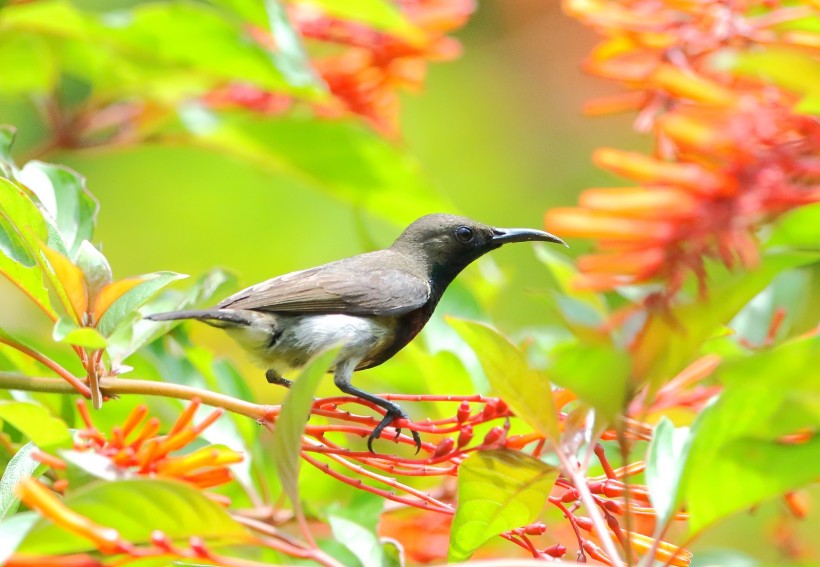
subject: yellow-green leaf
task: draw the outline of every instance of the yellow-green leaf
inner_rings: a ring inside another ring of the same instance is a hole
[[[558,475],[558,471],[553,467],[522,453],[504,450],[476,452],[460,465],[458,479],[458,502],[451,529],[451,536],[448,557],[450,561],[463,561],[470,557],[475,550],[489,539],[506,531],[528,525],[537,519],[545,505]]]
[[[558,419],[550,383],[546,375],[530,367],[524,354],[504,336],[488,325],[473,321],[450,319],[450,324],[475,352],[493,389],[501,396],[519,418],[523,420],[537,432],[553,440],[557,440],[559,436]]]

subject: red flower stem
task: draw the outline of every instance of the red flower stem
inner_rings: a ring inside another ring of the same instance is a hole
[[[596,443],[594,448],[594,452],[604,470],[606,477],[612,479],[617,479],[616,473],[608,461],[605,451],[604,447],[600,443]]]
[[[323,472],[334,478],[351,486],[373,493],[386,499],[412,507],[424,510],[428,510],[441,513],[448,515],[452,515],[454,511],[435,499],[428,496],[420,501],[400,496],[379,488],[366,485],[359,479],[353,479],[342,474],[332,469],[328,463],[321,462],[304,452],[302,452],[302,458],[307,462]],[[430,505],[432,501],[435,505]],[[397,483],[398,486],[404,486]]]
[[[446,504],[437,500],[428,494],[398,482],[396,479],[384,476],[368,470],[359,465],[356,465],[345,459],[336,455],[329,455],[328,457],[356,473],[360,475],[385,484],[396,490],[400,490],[417,497],[422,500],[426,500],[432,503],[445,508],[450,509]]]
[[[79,379],[71,374],[69,371],[45,355],[34,350],[8,337],[0,336],[0,343],[4,344],[36,360],[53,371],[66,381],[75,390],[87,398],[91,398],[91,391],[89,387]]]
[[[583,541],[585,540],[575,520],[574,516],[564,505],[559,499],[550,498],[549,502],[560,509],[569,522],[576,536],[578,543],[578,552],[583,555]]]
[[[318,549],[305,548],[303,544],[295,539],[291,536],[282,532],[269,524],[261,521],[235,514],[232,514],[233,519],[239,523],[256,532],[263,534],[265,535],[258,540],[266,546],[294,557],[305,559],[312,559],[318,563],[327,567],[344,567]]]
[[[563,447],[559,444],[554,444],[554,448],[565,474],[569,477],[579,494],[580,498],[592,520],[594,529],[597,533],[607,555],[617,564],[621,564],[620,555],[617,550],[612,539],[609,535],[606,523],[587,485],[587,480],[572,456],[565,453]]]

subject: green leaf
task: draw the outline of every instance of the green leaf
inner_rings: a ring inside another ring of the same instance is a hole
[[[45,407],[30,402],[22,402],[0,401],[0,419],[16,428],[40,448],[47,451],[57,448],[70,446],[72,441],[71,433],[65,423],[59,419],[52,417]]]
[[[64,502],[72,510],[103,526],[116,529],[121,537],[136,545],[150,544],[152,531],[159,530],[172,540],[185,541],[194,536],[202,538],[209,547],[249,542],[250,537],[245,528],[232,519],[228,512],[191,486],[179,481],[151,479],[130,479],[112,482],[104,481],[93,482],[67,495]],[[88,540],[65,530],[46,519],[40,519],[18,548],[19,553],[55,555],[87,552],[95,550],[95,545]]]
[[[13,126],[7,125],[0,125],[0,166],[6,166],[4,167],[0,167],[0,173],[2,173],[4,169],[8,169],[5,173],[6,177],[9,174],[14,164],[11,153],[11,148],[13,144],[16,132],[16,130]]]
[[[608,311],[603,295],[594,292],[575,290],[572,282],[578,277],[578,272],[573,263],[565,256],[544,245],[538,245],[534,247],[536,256],[549,270],[552,277],[561,292],[552,292],[558,312],[570,327],[582,326],[587,327],[596,327],[604,321]]]
[[[693,360],[704,342],[726,324],[755,296],[768,286],[774,277],[780,272],[816,261],[816,255],[807,253],[772,251],[764,255],[759,266],[747,272],[732,274],[710,288],[706,299],[692,299],[683,301],[669,310],[656,310],[650,314],[632,348],[634,378],[640,383],[650,383],[654,389],[671,379]]]
[[[149,300],[161,290],[174,281],[188,277],[187,275],[166,271],[140,276],[144,281],[132,288],[121,296],[108,308],[100,319],[97,328],[103,336],[110,336],[124,320],[138,308]]]
[[[448,558],[451,562],[467,560],[476,549],[492,537],[514,528],[526,526],[537,519],[545,505],[558,475],[555,468],[522,453],[504,450],[478,452],[471,455],[460,465],[458,479],[458,503],[452,525]]]
[[[631,359],[628,354],[609,345],[574,342],[555,347],[550,353],[551,363],[549,370],[549,378],[556,384],[570,390],[577,395],[579,399],[588,404],[601,414],[604,419],[611,421],[623,412],[631,392],[630,380],[631,370]]]
[[[41,38],[31,34],[10,32],[0,34],[0,76],[4,77],[0,85],[0,92],[13,95],[20,95],[43,94],[51,91],[54,87],[58,76],[53,58],[45,41]]]
[[[296,4],[319,9],[327,15],[335,18],[357,22],[371,26],[376,29],[414,42],[423,39],[421,32],[399,11],[394,3],[382,0],[296,0]]]
[[[557,440],[559,436],[557,412],[553,400],[550,383],[545,375],[530,367],[523,353],[507,339],[491,327],[485,324],[473,321],[450,319],[449,323],[475,352],[493,389],[501,396],[519,418],[523,420],[537,432],[552,440]]]
[[[180,66],[216,78],[249,82],[263,88],[280,91],[297,89],[306,86],[303,82],[292,82],[292,68],[283,69],[277,66],[282,62],[247,36],[239,25],[233,25],[210,7],[191,3],[157,3],[138,6],[131,11],[126,25],[114,24],[102,29],[104,38],[115,41],[119,48],[152,56],[158,64]]]
[[[25,267],[32,267],[36,265],[37,261],[32,248],[32,239],[28,237],[29,232],[34,238],[46,239],[47,235],[47,228],[41,212],[34,203],[22,189],[13,182],[0,177],[0,251],[3,257],[18,263]],[[24,226],[28,232],[23,231]]]
[[[809,104],[802,107],[798,104],[798,110],[814,113],[814,102],[820,94],[820,63],[812,56],[792,50],[771,48],[764,50],[757,50],[744,53],[736,58],[732,66],[735,73],[755,77],[777,85],[785,89],[804,95],[803,103],[808,100]]]
[[[388,564],[387,556],[377,534],[352,518],[328,513],[327,520],[333,532],[334,538],[350,551],[359,561],[363,567],[382,567]]]
[[[210,124],[188,122],[186,127],[193,133],[189,143],[252,162],[262,168],[285,176],[403,227],[432,210],[453,210],[452,206],[436,192],[422,174],[418,164],[400,150],[363,125],[353,120],[319,120],[303,117],[279,117],[275,120],[242,113],[220,113],[219,118],[210,114]],[[194,116],[202,117],[201,108]]]
[[[685,470],[685,497],[692,533],[697,532],[721,518],[750,507],[763,500],[797,488],[817,479],[816,468],[805,464],[820,462],[820,437],[815,435],[804,442],[793,443],[782,441],[783,436],[805,430],[814,431],[820,421],[820,382],[817,378],[817,369],[820,365],[820,336],[792,341],[774,349],[757,353],[722,365],[716,374],[726,387],[717,401],[705,411],[693,430],[693,440]]]
[[[71,317],[63,316],[54,325],[52,336],[55,341],[61,342],[91,349],[101,349],[107,347],[107,340],[96,329],[89,327],[81,327],[76,324]]]
[[[113,274],[107,259],[93,244],[87,240],[83,240],[80,244],[75,260],[75,264],[80,268],[84,275],[88,290],[89,300],[89,304],[93,304],[96,297],[102,289],[113,280]]]
[[[767,249],[781,246],[786,246],[811,250],[820,251],[820,202],[795,209],[786,214],[776,223],[766,244]]]
[[[169,102],[200,96],[229,81],[249,83],[263,89],[283,92],[310,99],[317,99],[318,82],[307,86],[300,82],[292,83],[285,69],[280,68],[280,56],[267,49],[249,36],[241,21],[232,21],[211,6],[192,2],[141,3],[128,9],[98,15],[82,11],[66,0],[44,0],[40,2],[10,6],[3,10],[5,29],[36,34],[49,39],[62,66],[69,74],[83,78],[107,100],[129,95]]]
[[[669,419],[663,416],[655,428],[648,448],[646,460],[647,465],[646,480],[652,505],[657,515],[657,525],[659,529],[663,527],[672,515],[680,506],[680,485],[684,467],[687,459],[691,441],[690,428],[686,427],[676,428]]]
[[[19,504],[19,499],[14,492],[14,488],[20,480],[34,476],[38,468],[46,469],[40,462],[33,459],[30,454],[39,449],[35,443],[29,442],[18,450],[7,465],[0,481],[0,522],[17,511]]]
[[[40,515],[35,512],[18,513],[0,522],[0,565],[5,565],[6,561],[14,554],[20,544],[40,518]]]
[[[83,241],[91,238],[94,230],[99,204],[86,188],[84,178],[67,167],[32,160],[26,164],[16,176],[19,181],[28,187],[36,196],[45,212],[45,216],[59,237],[61,245],[56,245],[50,237],[49,246],[61,252],[65,250],[70,258],[74,258]]]
[[[283,403],[281,412],[276,421],[276,428],[273,443],[273,455],[282,487],[297,511],[301,511],[301,505],[298,478],[301,461],[300,455],[302,444],[302,436],[309,417],[314,395],[321,379],[327,372],[340,348],[335,347],[317,356],[310,362],[293,382]]]

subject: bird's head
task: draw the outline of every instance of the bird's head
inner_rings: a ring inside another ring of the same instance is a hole
[[[563,240],[549,233],[540,230],[516,228],[510,229],[492,227],[465,217],[446,214],[431,214],[422,217],[411,223],[393,244],[391,248],[425,264],[431,273],[440,273],[445,276],[455,277],[464,267],[486,253],[508,243],[530,241],[541,241],[557,243],[566,245]]]

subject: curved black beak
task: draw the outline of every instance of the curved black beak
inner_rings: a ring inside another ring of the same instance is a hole
[[[548,232],[532,229],[523,229],[519,228],[507,229],[494,228],[493,233],[492,242],[500,245],[508,243],[531,241],[543,241],[561,244],[568,247],[568,245],[560,238]]]

